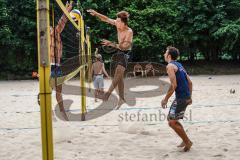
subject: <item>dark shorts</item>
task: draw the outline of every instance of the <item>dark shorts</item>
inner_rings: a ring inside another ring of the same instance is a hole
[[[177,120],[182,119],[184,118],[184,114],[187,106],[188,106],[188,99],[175,99],[172,104],[170,108],[168,116],[168,120]]]
[[[118,50],[112,57],[112,62],[113,62],[115,66],[120,65],[124,67],[124,68],[128,68],[127,67],[129,56],[129,54],[128,53],[132,51],[124,51]]]
[[[54,77],[62,77],[63,75],[62,71],[60,66],[52,65],[51,66],[51,75],[52,79]]]

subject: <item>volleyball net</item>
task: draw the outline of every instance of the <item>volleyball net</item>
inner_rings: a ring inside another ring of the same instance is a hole
[[[88,71],[90,71],[89,67],[91,64],[91,57],[90,40],[89,36],[85,31],[86,27],[85,27],[82,15],[78,3],[72,1],[60,0],[52,0],[51,2],[50,23],[50,44],[51,66],[51,74],[50,83],[52,87],[56,86],[61,85],[65,82],[79,75],[81,69]],[[85,75],[89,75],[84,72],[82,72],[83,76],[90,77]],[[88,35],[88,39],[86,38]]]

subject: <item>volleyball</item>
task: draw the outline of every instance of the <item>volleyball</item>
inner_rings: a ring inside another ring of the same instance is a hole
[[[75,9],[71,11],[70,14],[71,18],[75,21],[78,21],[79,20],[81,16],[81,12],[79,10]]]

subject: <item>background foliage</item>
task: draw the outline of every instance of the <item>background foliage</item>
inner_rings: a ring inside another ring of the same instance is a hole
[[[173,45],[179,48],[181,52],[181,61],[195,61],[204,60],[208,62],[214,62],[224,60],[240,61],[240,0],[145,0],[82,0],[81,4],[86,23],[91,29],[91,33],[93,49],[99,45],[100,40],[104,38],[117,41],[115,28],[99,21],[96,17],[93,17],[86,13],[86,9],[94,9],[114,19],[117,11],[125,10],[130,13],[130,19],[129,26],[134,30],[134,43],[133,47],[134,59],[137,61],[154,61],[159,62],[163,61],[162,55],[167,45]],[[36,0],[28,0],[12,1],[0,0],[0,69],[1,67],[0,78],[10,74],[14,74],[23,75],[37,69],[36,20]]]

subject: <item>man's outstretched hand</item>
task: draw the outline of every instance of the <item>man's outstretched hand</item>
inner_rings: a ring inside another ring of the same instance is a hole
[[[90,9],[86,11],[91,14],[93,16],[94,16],[98,13],[94,10],[92,9]]]
[[[72,8],[73,1],[70,2],[70,3],[67,1],[65,6],[68,12],[69,12],[73,9]]]
[[[106,46],[111,46],[112,42],[107,40],[103,39],[101,43],[101,45]]]
[[[168,100],[164,99],[161,101],[161,105],[163,109],[164,107],[164,109],[168,107],[167,106]]]

